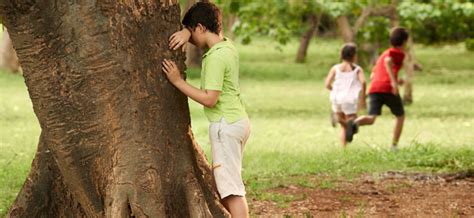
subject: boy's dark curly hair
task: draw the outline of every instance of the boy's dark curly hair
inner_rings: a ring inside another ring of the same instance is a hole
[[[208,29],[211,32],[218,34],[222,31],[222,18],[220,9],[216,5],[212,3],[206,2],[198,2],[191,7],[186,13],[182,21],[182,23],[186,28],[195,29],[199,23]]]
[[[396,27],[392,29],[390,35],[390,42],[392,46],[397,47],[401,46],[408,40],[409,34],[407,30],[405,28],[401,27]]]

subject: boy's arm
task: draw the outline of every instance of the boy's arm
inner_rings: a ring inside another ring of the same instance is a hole
[[[220,94],[220,91],[212,90],[202,90],[195,87],[189,84],[182,78],[181,78],[179,70],[175,63],[166,59],[163,61],[163,65],[162,69],[171,83],[177,88],[184,94],[192,99],[197,102],[205,106],[206,107],[210,108],[214,107],[217,102],[218,98]]]
[[[185,47],[182,45],[185,45],[189,40],[191,36],[191,33],[189,29],[185,28],[184,28],[181,30],[176,32],[172,35],[170,36],[169,41],[169,47],[174,50],[178,49],[181,46],[183,46],[183,51]]]
[[[334,80],[335,74],[335,69],[333,68],[332,67],[328,74],[325,81],[325,85],[328,90],[332,90],[332,81]]]
[[[365,78],[364,71],[360,68],[358,72],[358,79],[361,84],[362,87],[361,92],[361,96],[362,94],[361,98],[365,99],[366,91],[366,82]]]
[[[393,61],[391,57],[386,57],[384,60],[385,67],[389,75],[391,82],[392,89],[392,93],[395,95],[398,95],[399,93],[398,86],[398,82],[395,77],[393,71],[392,72]]]

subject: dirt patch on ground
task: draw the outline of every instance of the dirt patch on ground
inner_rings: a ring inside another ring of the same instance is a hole
[[[308,217],[314,216],[321,217],[333,217],[337,216],[360,217],[372,216],[381,217],[474,217],[474,178],[472,173],[466,173],[446,175],[441,175],[414,173],[387,172],[382,174],[362,176],[356,179],[349,180],[323,180],[319,177],[315,176],[308,177],[309,184],[316,184],[312,186],[302,185],[290,185],[267,190],[266,193],[273,197],[268,200],[260,200],[255,197],[250,196],[249,201],[251,213],[256,216],[275,217],[289,216]]]

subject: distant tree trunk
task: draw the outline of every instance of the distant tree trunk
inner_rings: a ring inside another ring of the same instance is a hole
[[[186,48],[186,66],[195,68],[199,68],[201,67],[202,61],[203,51],[197,47],[192,44],[188,43],[187,47]]]
[[[234,39],[235,37],[235,35],[232,29],[233,29],[233,27],[238,18],[235,14],[227,14],[224,18],[225,27],[224,31],[226,36],[230,38],[230,39]]]
[[[354,42],[356,36],[358,32],[364,25],[369,17],[374,16],[379,16],[391,18],[395,14],[396,16],[396,8],[393,4],[389,6],[374,7],[370,6],[363,9],[361,13],[353,25],[350,24],[349,19],[346,15],[342,15],[336,18],[337,25],[342,38],[343,38],[344,42]]]
[[[20,72],[21,68],[19,63],[18,58],[14,49],[10,38],[7,29],[4,29],[3,36],[3,37],[0,44],[0,68],[5,69],[13,73]]]
[[[413,38],[410,36],[407,43],[406,57],[405,64],[405,68],[406,74],[404,84],[404,89],[403,100],[404,104],[409,104],[413,103],[413,81],[415,69],[414,48]]]
[[[229,215],[220,204],[217,195],[211,186],[212,176],[209,166],[201,150],[193,140],[187,98],[169,83],[161,71],[161,61],[165,58],[176,60],[180,69],[184,69],[184,57],[182,52],[173,52],[168,49],[168,37],[180,28],[179,20],[180,14],[177,0],[147,1],[32,1],[2,0],[0,4],[0,15],[9,32],[23,67],[25,81],[42,131],[36,155],[30,173],[9,212],[8,217],[223,217]]]
[[[319,19],[317,15],[312,14],[308,16],[307,24],[308,23],[309,24],[306,32],[304,32],[300,40],[300,44],[297,55],[296,60],[297,63],[304,63],[307,55],[307,52],[310,42],[316,31],[319,24]]]
[[[398,5],[398,0],[392,0],[391,3],[391,7],[395,9],[396,10],[392,11],[391,15],[390,18],[391,16],[390,22],[392,27],[395,27],[400,26],[400,22],[399,17],[397,13],[396,9]]]
[[[412,85],[415,69],[416,64],[414,56],[414,47],[413,38],[410,36],[407,43],[406,50],[405,69],[406,74],[405,79],[403,86],[404,86],[403,99],[404,104],[411,104],[413,101],[412,92],[413,94],[413,85]],[[391,23],[392,27],[396,27],[401,25],[400,24],[399,18],[397,13],[393,13],[392,17],[391,18]],[[391,5],[395,8],[396,8],[398,4],[398,0],[392,0]]]
[[[360,28],[362,28],[366,21],[374,12],[376,13],[373,8],[369,6],[369,7],[364,8],[364,9],[359,17],[358,17],[353,26],[350,24],[349,19],[346,15],[342,15],[336,18],[337,25],[342,38],[343,38],[344,42],[355,42],[356,35],[358,32]]]
[[[340,16],[336,18],[337,25],[342,38],[343,38],[344,42],[354,42],[355,39],[354,34],[352,30],[352,28],[349,22],[349,20],[347,16]]]

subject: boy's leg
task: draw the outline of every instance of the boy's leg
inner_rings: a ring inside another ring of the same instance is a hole
[[[368,115],[364,116],[361,116],[354,121],[355,126],[372,125],[375,121],[377,116],[381,115],[382,105],[383,107],[384,101],[384,94],[380,93],[371,93],[373,94],[369,94],[369,106]]]
[[[355,121],[357,119],[357,115],[355,114],[348,114],[347,116],[346,114],[346,119],[347,121],[351,120]]]
[[[212,123],[209,131],[210,131],[211,144],[213,159],[213,172],[218,192],[222,199],[221,201],[228,211],[231,213],[232,217],[248,217],[248,208],[245,196],[245,188],[241,176],[243,149],[250,132],[250,124],[248,119],[243,120],[232,123],[227,123],[223,118],[220,122]],[[247,216],[239,216],[243,214]]]
[[[346,120],[346,116],[341,112],[337,112],[336,114],[339,122],[341,126],[341,144],[345,147],[347,143],[346,138],[346,127],[347,125]]]
[[[354,121],[354,124],[358,126],[370,125],[374,124],[377,117],[376,115],[364,115],[366,116],[361,116]]]
[[[338,123],[342,126],[340,127],[344,127],[345,128],[347,124],[347,122],[345,114],[342,112],[338,112],[336,113],[338,121]]]
[[[343,144],[345,148],[347,143],[347,142],[351,142],[352,140],[347,134],[347,128],[352,128],[352,126],[349,126],[356,118],[357,117],[356,114],[347,114],[349,115],[345,115],[345,119],[346,123],[345,127],[343,129],[342,136],[341,134],[342,139],[345,143]]]
[[[377,116],[381,114],[381,110],[385,100],[384,101],[385,94],[379,93],[372,93],[370,94],[369,95],[369,106],[368,115],[359,117],[355,121],[351,122],[349,122],[348,127],[346,131],[346,137],[351,140],[352,140],[354,133],[355,135],[358,131],[358,127],[360,126],[367,125],[372,125],[375,121]]]
[[[390,109],[392,113],[396,116],[396,122],[395,127],[393,133],[392,150],[397,150],[397,146],[401,135],[404,123],[405,117],[404,107],[400,96],[398,95],[390,95],[387,99],[386,105],[387,103],[387,105]]]
[[[396,117],[396,124],[394,129],[393,138],[393,142],[392,146],[396,147],[398,144],[403,128],[405,116],[403,115],[401,116]]]
[[[230,212],[232,217],[235,218],[245,218],[249,217],[249,211],[247,203],[245,196],[239,196],[231,195],[221,200],[222,203],[226,209]]]
[[[357,102],[353,103],[350,103],[342,104],[342,110],[345,115],[346,119],[346,129],[344,134],[345,136],[345,140],[348,142],[352,142],[353,136],[356,132],[357,134],[357,128],[355,128],[354,121],[356,117],[357,109]]]

